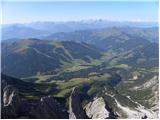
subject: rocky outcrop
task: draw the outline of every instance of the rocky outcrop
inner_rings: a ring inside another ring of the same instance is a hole
[[[155,75],[155,76],[150,79],[150,80],[146,82],[142,85],[138,86],[136,86],[133,88],[130,89],[133,90],[140,90],[147,89],[154,86],[158,84],[158,75]],[[157,87],[156,86],[156,88],[157,88]]]
[[[1,105],[2,110],[1,114],[1,118],[7,119],[24,118],[33,118],[54,119],[69,118],[68,115],[67,111],[64,106],[62,107],[54,97],[48,96],[43,97],[39,100],[28,101],[25,99],[20,97],[20,93],[18,88],[14,86],[16,86],[16,83],[11,80],[15,78],[13,78],[2,75],[2,79],[1,84],[2,82],[1,95],[2,102]]]
[[[10,85],[6,85],[3,89],[2,92],[3,96],[2,107],[2,118],[16,118],[17,116],[20,111],[21,101],[19,97],[18,92],[14,87]]]
[[[9,91],[5,91],[4,94],[4,104],[2,108],[2,118],[28,118],[45,119],[60,119],[69,118],[68,115],[67,110],[62,107],[54,98],[50,96],[42,97],[41,100],[37,101],[36,103],[32,102],[32,103],[25,102],[20,100],[17,93],[14,91],[11,92],[11,89],[6,89]]]
[[[159,76],[157,75],[153,75],[155,76],[151,76],[153,77],[148,80],[148,81],[141,85],[137,86],[134,87],[129,90],[144,91],[149,91],[150,89],[150,94],[147,95],[148,99],[149,100],[143,102],[147,102],[147,105],[148,103],[150,107],[147,106],[145,109],[147,110],[143,110],[143,109],[140,105],[140,109],[142,112],[143,114],[145,111],[145,116],[146,114],[147,118],[158,118],[159,114]]]
[[[61,106],[54,98],[50,96],[45,96],[47,97],[42,97],[40,101],[33,107],[32,108],[31,113],[30,111],[30,116],[31,114],[32,118],[41,119],[63,119],[61,118],[65,119],[66,118],[67,120],[68,116],[67,111],[62,107]]]
[[[69,99],[69,118],[72,119],[83,119],[87,118],[86,114],[82,107],[81,102],[80,93],[79,88],[75,87],[76,88],[73,88],[71,95]]]
[[[20,99],[18,93],[18,92],[13,86],[9,85],[8,85],[4,88],[3,93],[3,105],[6,106],[12,105],[16,108],[18,108],[20,103]]]
[[[116,118],[116,114],[115,116],[114,114],[110,108],[108,107],[107,106],[103,98],[101,97],[97,98],[93,98],[95,99],[93,101],[88,103],[85,108],[86,113],[89,118],[96,119],[102,119],[111,118],[109,119],[113,118]]]

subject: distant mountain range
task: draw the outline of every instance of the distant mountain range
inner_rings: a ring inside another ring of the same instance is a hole
[[[131,42],[135,42],[140,39],[142,40],[140,41],[147,40],[153,42],[158,42],[158,27],[146,28],[128,27],[109,27],[111,28],[106,28],[90,30],[85,30],[77,31],[66,33],[63,32],[52,34],[46,37],[43,38],[46,39],[47,39],[59,41],[72,41],[83,42],[92,43],[97,45],[97,43],[99,43],[103,44],[105,40],[107,42],[114,39],[114,42],[117,38],[117,41],[122,42],[128,41],[130,39],[135,39]]]
[[[37,38],[41,38],[50,34],[62,32],[67,33],[65,32],[70,32],[82,30],[88,30],[99,29],[109,27],[138,27],[143,28],[154,27],[158,27],[158,23],[154,22],[118,22],[102,20],[90,20],[86,21],[82,21],[74,22],[76,21],[64,22],[37,22],[21,24],[14,24],[2,25],[2,40],[4,40],[14,38],[18,38],[16,39],[23,38],[32,38],[36,37]]]

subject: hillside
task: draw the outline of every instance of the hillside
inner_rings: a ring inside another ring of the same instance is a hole
[[[24,40],[17,42],[12,43],[4,42],[2,44],[2,72],[9,75],[17,77],[23,77],[30,76],[43,73],[53,73],[65,63],[69,63],[74,60],[79,59],[85,62],[91,62],[91,59],[96,59],[100,58],[101,54],[100,54],[99,50],[95,49],[95,47],[87,44],[85,43],[65,42],[60,42],[46,41],[35,39],[27,39],[29,40]]]
[[[53,34],[48,36],[49,37],[44,37],[47,39],[63,41],[67,41],[69,40],[74,41],[78,41],[90,43],[95,44],[103,44],[105,40],[115,39],[119,40],[119,39],[123,42],[128,40],[129,39],[135,39],[133,40],[140,39],[147,40],[152,42],[156,42],[157,44],[158,36],[158,28],[156,27],[147,28],[131,27],[108,27],[110,28],[105,28],[89,30],[85,30],[77,31],[66,33],[62,32]]]

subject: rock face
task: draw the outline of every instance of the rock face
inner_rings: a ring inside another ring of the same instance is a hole
[[[158,85],[158,75],[155,76],[148,81],[143,84],[144,85],[136,86],[130,90],[134,89],[132,90],[142,90],[147,89],[151,87],[155,87],[153,86]],[[156,88],[158,88],[157,86]]]
[[[13,86],[9,85],[8,85],[4,87],[2,91],[3,96],[2,109],[2,118],[15,118],[17,117],[17,113],[21,112],[20,111],[21,101],[19,97],[18,92]]]
[[[9,84],[13,82],[7,82],[9,81],[7,77],[2,76],[2,79],[1,84],[2,82],[1,95],[2,101],[1,106],[2,110],[1,114],[1,118],[6,119],[25,118],[33,118],[54,119],[69,118],[68,115],[67,110],[63,107],[57,101],[54,97],[48,96],[43,97],[39,100],[33,101],[29,101],[22,99],[19,95],[19,89],[17,89],[13,84]],[[14,84],[16,84],[15,82]]]
[[[81,103],[80,92],[78,88],[76,87],[74,88],[73,89],[71,95],[69,99],[69,118],[72,119],[83,119],[87,118],[86,114],[82,107]]]
[[[115,116],[114,114],[109,107],[107,107],[105,102],[103,98],[101,97],[99,98],[94,98],[94,100],[86,105],[85,109],[86,111],[86,113],[89,118],[96,119],[101,119],[112,118],[116,118],[116,114]]]
[[[4,88],[3,93],[3,102],[4,106],[14,105],[15,108],[18,108],[19,107],[20,99],[18,93],[18,92],[13,86],[9,85],[8,85]]]
[[[54,118],[60,119],[65,118],[63,119],[67,118],[66,119],[68,118],[67,111],[63,108],[61,106],[54,98],[50,96],[45,96],[47,97],[42,97],[41,99],[35,107],[33,108],[32,109],[30,113],[33,118],[40,119],[52,119],[50,118],[54,119],[52,118],[56,119]]]
[[[94,98],[94,101],[89,103],[88,105],[87,103],[86,110],[87,115],[89,118],[98,119],[99,118],[104,119],[109,117],[109,113],[106,109],[105,107],[105,103],[102,97],[98,98]]]
[[[150,111],[145,113],[147,117],[147,118],[151,119],[154,118],[158,118],[159,114],[159,77],[158,75],[154,75],[152,78],[143,84],[138,86],[136,86],[130,89],[132,90],[136,90],[136,91],[140,90],[138,91],[144,90],[142,91],[150,90],[151,92],[152,93],[148,94],[148,98],[149,97],[147,101],[150,105],[152,107],[148,108],[147,112],[148,111]],[[141,108],[143,111],[143,112],[145,111]]]
[[[4,95],[3,104],[4,102],[2,109],[2,118],[19,118],[23,117],[27,118],[46,119],[57,119],[68,118],[68,114],[66,110],[62,107],[61,106],[54,98],[50,96],[42,97],[41,100],[37,101],[37,103],[31,103],[25,102],[20,100],[18,95],[16,91],[13,90],[16,90],[9,86],[10,87],[7,87],[5,91],[3,97]]]

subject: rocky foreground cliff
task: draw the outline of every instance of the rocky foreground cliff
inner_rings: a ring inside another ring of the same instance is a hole
[[[107,87],[104,87],[103,93],[105,93],[103,95],[99,94],[97,94],[91,97],[87,98],[87,102],[84,103],[84,99],[86,100],[86,98],[84,98],[83,93],[82,88],[78,87],[74,87],[71,92],[68,99],[68,104],[65,105],[56,98],[52,96],[47,95],[43,95],[40,99],[35,100],[31,100],[29,101],[23,98],[19,91],[22,89],[16,87],[17,84],[13,84],[15,79],[10,77],[8,77],[2,74],[2,95],[1,93],[2,102],[1,107],[2,105],[2,114],[1,118],[8,119],[20,118],[49,119],[106,119],[127,118],[142,118],[140,119],[149,118],[158,118],[157,105],[155,102],[152,109],[148,109],[143,106],[139,103],[133,100],[128,96],[124,99],[124,104],[121,103],[123,103],[118,97],[122,97],[121,95],[117,96],[117,93],[111,93]],[[152,89],[156,91],[158,89],[154,89],[157,84],[157,76],[156,76],[149,80],[153,82],[146,82],[143,86],[139,86],[136,88],[132,88],[135,89],[146,89],[146,87],[150,87],[153,86]],[[156,97],[152,98],[148,100],[150,100],[159,99]],[[23,87],[22,82],[20,87]],[[131,104],[127,106],[128,102],[129,103]],[[154,92],[154,94],[158,94],[156,93]],[[111,106],[111,102],[113,102],[112,104]],[[129,106],[132,105],[132,107]]]
[[[17,89],[12,83],[14,80],[14,78],[8,77],[2,74],[2,92],[1,96],[2,100],[2,112],[1,117],[5,119],[16,118],[37,118],[41,119],[58,118],[56,119],[68,118],[68,114],[66,109],[60,105],[60,104],[54,97],[48,96],[41,97],[39,100],[31,101],[30,102],[23,99],[21,97],[18,90]]]
[[[8,83],[6,79],[8,79],[7,77],[2,75],[2,115],[1,117],[5,119],[16,118],[36,118],[51,119],[49,118],[56,119],[68,119],[66,118],[73,119],[85,119],[94,118],[92,119],[101,118],[103,119],[108,118],[116,118],[116,115],[115,115],[108,110],[103,98],[102,97],[98,98],[95,98],[84,107],[82,107],[82,100],[80,90],[78,87],[74,87],[69,98],[69,108],[68,110],[57,101],[54,97],[50,96],[45,96],[38,100],[30,102],[25,100],[21,98],[18,90],[14,85],[10,85],[11,81]]]
[[[85,109],[83,108],[81,103],[82,103],[79,89],[75,87],[73,89],[69,99],[69,111],[59,103],[54,97],[48,96],[43,97],[39,100],[34,102],[28,102],[21,99],[19,95],[18,90],[11,85],[8,85],[3,79],[3,83],[7,85],[6,86],[2,88],[2,99],[3,97],[2,104],[2,115],[1,117],[5,119],[16,118],[24,118],[49,119],[75,119],[85,119],[94,118],[92,119],[100,118],[104,119],[107,118],[111,118],[114,116],[110,117],[110,113],[107,108],[106,110],[106,105],[102,97],[98,98],[96,98],[91,102],[86,105]]]

